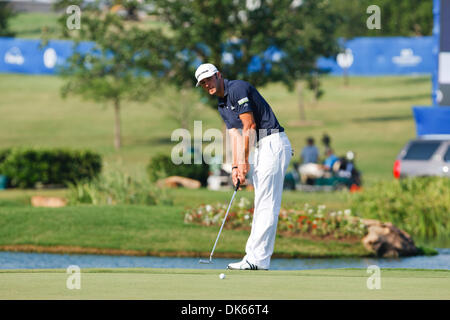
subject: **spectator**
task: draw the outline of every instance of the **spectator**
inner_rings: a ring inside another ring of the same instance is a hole
[[[340,160],[340,165],[338,173],[339,178],[340,177],[349,178],[351,179],[351,183],[352,187],[354,185],[358,187],[362,184],[361,180],[361,176],[360,172],[356,169],[354,162],[354,158],[355,156],[353,152],[349,150],[344,158],[343,156]]]
[[[339,160],[340,159],[336,156],[331,148],[326,149],[325,157],[327,158],[324,161],[323,165],[323,169],[327,171],[331,171],[333,168],[333,166],[337,160]]]
[[[301,156],[302,164],[313,163],[318,163],[319,154],[319,150],[318,149],[315,145],[314,143],[314,139],[312,137],[308,137],[306,141],[307,141],[307,146],[306,146],[302,149]]]
[[[301,178],[302,184],[313,184],[313,179],[320,178],[330,174],[333,169],[334,164],[340,159],[336,156],[331,148],[326,149],[326,158],[323,164],[309,163],[304,164],[300,166],[299,171]]]
[[[325,155],[327,153],[330,148],[331,150],[331,140],[330,136],[326,133],[324,133],[322,138],[322,142],[325,148],[325,153],[324,151]]]

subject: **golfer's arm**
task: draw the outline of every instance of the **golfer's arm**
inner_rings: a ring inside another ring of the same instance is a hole
[[[238,157],[238,151],[237,151],[239,147],[238,148],[239,143],[242,139],[242,137],[238,129],[234,128],[228,130],[231,140],[232,160],[232,167],[236,167],[237,166],[239,162]]]
[[[249,156],[250,150],[250,146],[254,145],[256,138],[256,124],[254,120],[253,113],[249,112],[245,113],[239,115],[239,117],[243,123],[242,136],[238,129],[234,128],[229,130],[230,135],[231,139],[232,153],[232,163],[233,167],[239,164],[243,164],[248,163]]]
[[[256,138],[256,124],[252,112],[248,112],[246,113],[240,114],[239,117],[241,120],[243,124],[242,135],[243,133],[243,154],[245,163],[248,163],[250,150],[250,146],[253,146],[255,142]]]

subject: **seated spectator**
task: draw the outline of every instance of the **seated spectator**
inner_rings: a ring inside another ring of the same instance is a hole
[[[340,158],[340,164],[338,174],[339,177],[351,178],[352,184],[352,185],[361,186],[361,177],[360,173],[356,168],[354,162],[354,154],[352,151],[348,151],[345,157]]]
[[[316,163],[318,162],[319,152],[318,148],[316,147],[314,143],[314,139],[312,137],[308,137],[306,141],[307,141],[307,146],[305,146],[302,150],[301,155],[301,159],[303,164],[312,163]]]
[[[324,170],[331,171],[336,161],[340,159],[336,156],[331,148],[328,148],[326,151],[326,159],[325,159],[323,164],[324,168]]]
[[[327,159],[326,157],[323,164],[311,163],[307,163],[300,166],[299,171],[301,178],[301,182],[304,184],[311,184],[312,179],[320,178],[332,174],[332,170],[334,165],[338,159],[334,154],[333,150],[330,147],[326,152]]]

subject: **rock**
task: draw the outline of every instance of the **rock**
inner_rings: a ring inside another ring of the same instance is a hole
[[[34,196],[31,199],[31,203],[33,207],[50,207],[54,208],[59,207],[63,207],[67,205],[67,200],[63,198],[55,197]]]
[[[418,254],[418,250],[409,234],[399,229],[389,222],[385,223],[376,220],[364,219],[363,222],[368,228],[368,234],[361,240],[366,249],[375,253],[378,257],[391,258],[396,258],[400,256],[410,256]]]
[[[182,186],[191,189],[197,189],[201,187],[201,183],[199,181],[192,179],[184,177],[178,176],[171,176],[169,177],[164,179],[158,180],[157,185],[160,187],[167,187],[174,188]]]

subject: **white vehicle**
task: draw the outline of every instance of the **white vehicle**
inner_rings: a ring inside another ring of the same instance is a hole
[[[396,179],[400,178],[416,176],[439,176],[450,177],[450,138],[444,139],[426,139],[422,138],[409,141],[400,152],[394,163],[393,174]]]

